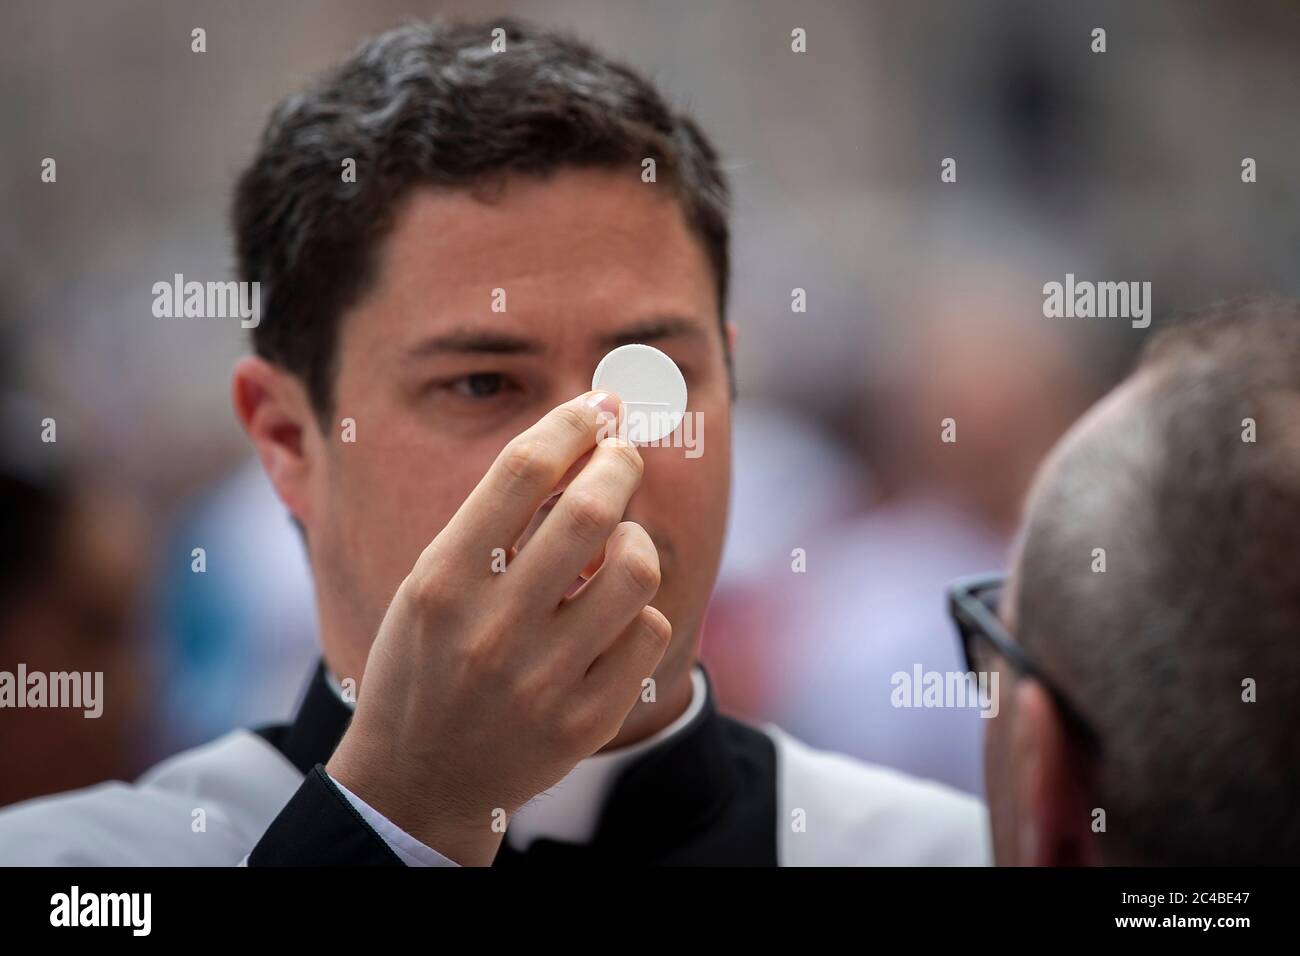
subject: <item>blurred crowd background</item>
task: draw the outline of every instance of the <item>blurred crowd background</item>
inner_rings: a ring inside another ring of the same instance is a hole
[[[978,712],[892,708],[888,680],[896,670],[962,668],[942,592],[949,578],[1003,566],[1026,483],[1047,447],[1124,371],[1146,333],[1121,320],[1044,319],[1042,285],[1071,272],[1083,279],[1150,281],[1159,318],[1247,290],[1300,295],[1300,3],[1276,2],[707,2],[228,2],[9,0],[0,6],[0,356],[0,439],[5,537],[0,593],[0,669],[104,670],[109,707],[98,721],[54,711],[6,711],[0,719],[0,803],[140,770],[161,755],[240,725],[288,717],[316,655],[311,590],[301,548],[229,410],[228,372],[247,342],[237,322],[172,322],[153,318],[151,285],[179,273],[204,280],[234,278],[227,224],[228,195],[272,104],[341,58],[364,37],[412,16],[518,14],[572,31],[655,77],[673,101],[695,113],[723,151],[735,190],[733,306],[740,331],[732,517],[729,542],[703,646],[723,707],[757,721],[774,720],[809,742],[979,790]],[[939,443],[940,420],[960,421],[957,444]],[[40,182],[42,158],[57,158],[57,185]],[[207,548],[207,574],[190,573],[195,544]],[[940,183],[942,158],[957,159],[957,183]],[[39,441],[43,418],[57,419],[57,444]],[[207,53],[190,52],[192,28],[207,30]],[[807,54],[791,54],[793,28],[807,30]],[[1258,183],[1241,182],[1242,158],[1257,160]],[[807,289],[807,313],[791,312],[792,288]],[[1107,53],[1091,52],[1093,27],[1107,29]],[[806,573],[791,570],[794,548],[807,553]]]

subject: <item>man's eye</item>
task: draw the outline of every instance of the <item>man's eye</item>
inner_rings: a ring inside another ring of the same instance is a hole
[[[470,398],[486,398],[494,396],[503,391],[505,384],[505,377],[499,373],[474,373],[458,379],[449,384],[451,388],[458,396]]]

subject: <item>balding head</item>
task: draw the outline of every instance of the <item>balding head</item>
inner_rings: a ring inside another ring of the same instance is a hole
[[[1215,307],[1178,322],[1152,340],[1135,374],[1079,423],[1047,461],[1031,493],[1017,564],[1012,613],[1016,637],[1100,733],[1104,750],[1089,784],[1095,805],[1106,811],[1107,831],[1096,838],[1100,854],[1109,862],[1244,864],[1300,860],[1300,589],[1300,305],[1277,299],[1251,299]],[[1258,687],[1256,703],[1247,695],[1248,680]]]

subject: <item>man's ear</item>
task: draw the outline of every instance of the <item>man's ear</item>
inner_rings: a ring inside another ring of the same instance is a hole
[[[232,374],[232,401],[237,418],[254,446],[263,467],[281,501],[295,518],[306,527],[311,527],[311,472],[323,446],[318,439],[316,419],[305,389],[296,376],[258,356],[245,356],[238,360]]]
[[[1092,808],[1088,806],[1089,784],[1087,768],[1053,700],[1041,684],[1033,680],[1017,680],[1012,764],[1016,769],[1017,804],[1020,810],[1018,844],[1021,863],[1037,866],[1088,866],[1101,864],[1097,836],[1092,831]]]
[[[738,329],[734,321],[728,320],[724,324],[725,334],[728,351],[734,358],[738,337]]]

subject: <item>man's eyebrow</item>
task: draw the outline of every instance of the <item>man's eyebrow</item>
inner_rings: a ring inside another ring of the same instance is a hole
[[[701,337],[704,333],[698,324],[683,317],[673,316],[663,316],[641,321],[612,332],[601,335],[597,340],[601,347],[611,349],[622,345],[639,343],[648,344],[658,340],[676,337]]]
[[[409,360],[424,358],[442,353],[461,354],[518,354],[535,355],[545,352],[544,345],[539,341],[510,333],[486,329],[465,328],[430,336],[419,340],[404,350],[403,357]],[[662,316],[640,321],[611,332],[600,335],[597,339],[598,345],[607,350],[626,344],[651,342],[676,337],[701,337],[703,333],[698,324],[680,316]]]
[[[441,353],[468,354],[539,354],[544,351],[542,344],[535,340],[499,331],[480,329],[462,329],[423,338],[404,350],[404,357],[408,359],[422,358]]]

